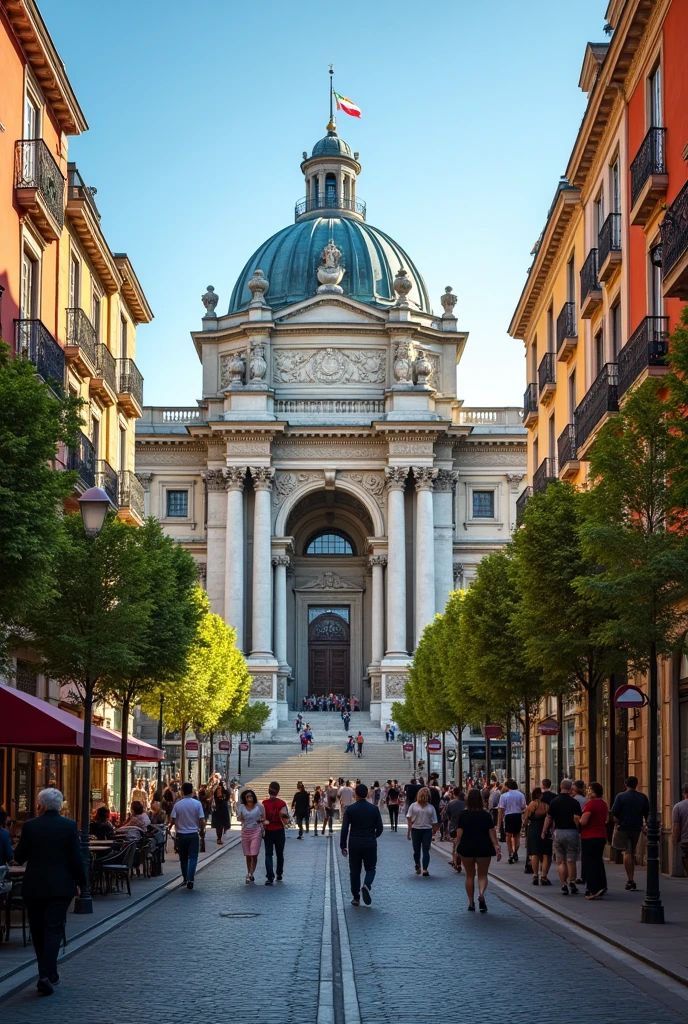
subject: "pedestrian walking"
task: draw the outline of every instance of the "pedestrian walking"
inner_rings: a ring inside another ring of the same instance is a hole
[[[289,822],[289,815],[287,804],[278,795],[280,791],[280,784],[274,781],[269,784],[269,797],[262,801],[265,812],[264,837],[266,880],[265,885],[271,886],[275,879],[280,882],[283,877],[285,840],[285,827]],[[274,867],[273,858],[276,854],[276,873]]]
[[[357,753],[358,758],[362,758],[362,753],[364,741],[364,738],[360,730],[359,731],[356,737]]]
[[[338,788],[334,784],[334,779],[330,778],[327,786],[324,791],[324,802],[325,820],[323,828],[323,835],[325,831],[325,827],[329,827],[329,834],[333,835],[333,822],[336,809],[338,794]]]
[[[184,782],[182,786],[182,798],[176,801],[171,813],[171,819],[175,826],[175,838],[183,880],[189,890],[194,889],[194,879],[200,848],[199,831],[202,837],[205,832],[205,814],[201,802],[192,797],[193,787],[190,782]]]
[[[572,782],[569,778],[560,782],[560,793],[549,805],[541,836],[545,838],[551,825],[554,824],[553,843],[553,852],[556,858],[561,890],[563,895],[575,894],[579,891],[575,883],[576,875],[576,862],[580,855],[580,837],[578,829],[581,814],[580,805],[571,794]]]
[[[638,778],[630,775],[625,782],[625,792],[616,795],[610,812],[616,821],[612,839],[612,848],[623,852],[623,860],[627,878],[625,889],[634,892],[637,888],[634,878],[635,854],[638,841],[646,823],[650,810],[647,796],[637,791]]]
[[[305,730],[300,733],[301,754],[308,754],[308,734]]]
[[[543,838],[542,834],[544,821],[548,812],[548,805],[542,800],[542,787],[535,787],[531,793],[531,799],[525,810],[524,823],[526,831],[527,856],[529,856],[533,874],[532,885],[552,885],[548,878],[548,872],[551,864],[552,848],[552,841],[550,837]]]
[[[603,856],[607,840],[606,828],[609,815],[609,807],[603,798],[603,788],[600,783],[592,782],[589,788],[589,795],[580,818],[583,875],[586,885],[586,899],[602,899],[607,890],[607,882]]]
[[[324,823],[323,796],[322,789],[319,785],[316,786],[313,794],[312,803],[314,826],[314,836],[318,837],[318,822],[320,821],[322,825],[322,834],[324,834]]]
[[[404,786],[404,815],[408,815],[408,810],[413,802],[415,802],[418,793],[421,787],[416,778],[412,777],[409,783]]]
[[[461,814],[465,809],[466,805],[464,793],[459,787],[454,787],[451,793],[451,799],[447,802],[446,809],[446,820],[449,840],[453,842],[453,856],[452,863],[456,870],[460,873],[462,869],[460,856],[457,851],[458,839],[457,841],[458,821]]]
[[[305,832],[309,833],[310,809],[310,794],[305,788],[303,782],[297,781],[297,789],[292,800],[291,807],[294,812],[298,829],[298,839],[302,841],[305,824]]]
[[[339,786],[338,795],[341,815],[343,816],[347,806],[353,802],[354,798],[354,790],[351,784],[351,781],[347,779],[345,783],[344,782]]]
[[[390,724],[388,723],[385,727],[385,738],[386,742],[390,742],[390,734],[391,730],[390,728]]]
[[[400,791],[395,782],[387,789],[386,800],[386,804],[390,821],[390,829],[393,833],[398,831],[398,824],[400,797]]]
[[[231,815],[229,803],[229,792],[221,782],[215,789],[213,793],[211,816],[211,825],[216,830],[217,842],[218,845],[223,845],[223,835],[231,826]]]
[[[143,809],[146,810],[148,806],[149,800],[148,792],[145,785],[143,778],[138,778],[137,781],[136,786],[132,791],[130,795],[130,803],[137,801],[143,805]]]
[[[488,871],[491,857],[496,855],[498,862],[501,858],[501,847],[497,839],[496,830],[491,816],[484,806],[482,794],[478,788],[473,788],[468,793],[466,799],[466,807],[460,814],[457,824],[457,850],[466,873],[465,884],[469,911],[475,911],[475,877],[477,871],[478,881],[478,905],[481,913],[487,912],[485,894],[488,883]]]
[[[354,790],[355,797],[354,802],[347,807],[344,813],[340,838],[340,844],[342,855],[349,858],[350,882],[353,906],[359,906],[361,895],[366,906],[371,904],[371,888],[375,877],[377,858],[377,839],[383,834],[383,824],[378,805],[367,802],[368,790],[364,784],[358,784]],[[361,868],[365,869],[364,883],[361,887]]]
[[[684,874],[688,877],[688,783],[683,785],[682,795],[683,799],[674,805],[672,811],[672,837],[675,844],[680,848],[684,870]]]
[[[345,753],[350,753],[355,752],[355,743],[353,735],[349,735],[348,738]]]
[[[498,808],[499,813],[498,826],[504,825],[506,836],[509,864],[517,863],[523,812],[526,808],[526,801],[524,795],[519,789],[514,778],[505,780],[506,790],[500,797]]]
[[[430,874],[428,870],[432,837],[438,827],[437,815],[434,808],[430,802],[430,793],[428,787],[423,787],[418,791],[416,800],[409,807],[407,813],[408,839],[412,841],[414,862],[416,874],[421,874],[421,853],[422,855],[422,874],[426,877]]]
[[[242,850],[246,860],[247,872],[245,880],[246,884],[253,883],[261,843],[265,813],[263,805],[258,802],[255,792],[248,788],[240,794],[236,810],[236,816],[241,825],[241,836]]]
[[[63,794],[53,787],[41,791],[38,795],[38,817],[24,821],[20,840],[12,856],[18,865],[26,864],[21,893],[27,913],[31,937],[38,965],[37,993],[44,996],[52,995],[58,982],[57,959],[64,931],[67,912],[72,899],[87,884],[76,822],[59,814],[63,803]]]

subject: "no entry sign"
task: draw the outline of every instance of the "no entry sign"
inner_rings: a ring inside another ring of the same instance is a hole
[[[195,740],[186,740],[186,753],[194,753],[198,752],[199,746],[198,742]]]
[[[249,745],[248,741],[245,741],[245,740],[240,742],[239,747],[241,751],[248,751],[249,749]]]
[[[231,742],[227,739],[221,739],[218,744],[218,749],[221,751],[231,751]]]
[[[487,739],[503,739],[503,727],[498,724],[487,724],[484,729],[484,734]]]
[[[403,748],[404,752],[413,752],[414,747],[412,743],[404,743]]]
[[[429,738],[426,744],[426,749],[428,753],[440,753],[442,749],[441,741],[437,738]]]
[[[619,708],[639,708],[644,707],[647,703],[647,697],[639,688],[631,684],[626,684],[621,686],[615,691],[614,698],[614,705]]]

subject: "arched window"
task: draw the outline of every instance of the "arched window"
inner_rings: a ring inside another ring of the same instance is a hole
[[[337,191],[336,176],[330,173],[326,175],[325,180],[326,202],[326,208],[337,208]]]
[[[342,532],[331,530],[327,530],[314,535],[309,541],[306,546],[306,555],[337,555],[352,556],[354,553],[353,545],[350,539]]]

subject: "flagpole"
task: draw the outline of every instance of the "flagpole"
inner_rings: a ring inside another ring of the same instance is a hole
[[[336,130],[336,125],[334,121],[333,104],[333,77],[334,71],[332,62],[329,66],[330,86],[330,118],[328,126],[328,130]]]

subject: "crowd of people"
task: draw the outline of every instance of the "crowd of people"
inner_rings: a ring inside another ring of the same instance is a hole
[[[342,696],[331,693],[324,695],[309,695],[302,698],[302,711],[319,712],[331,712],[348,713],[360,711],[360,703],[358,698],[354,696]]]

